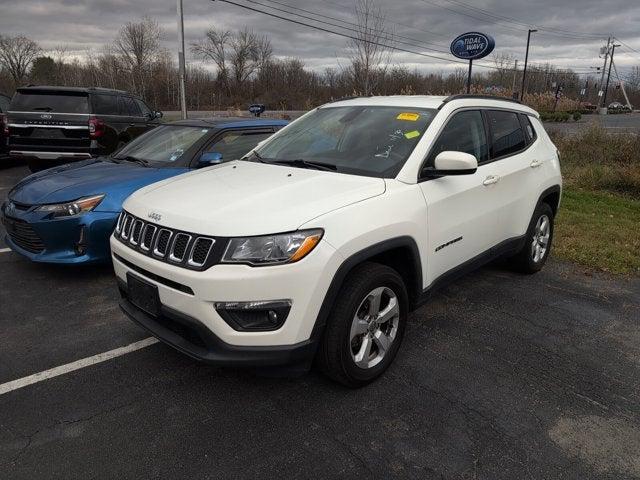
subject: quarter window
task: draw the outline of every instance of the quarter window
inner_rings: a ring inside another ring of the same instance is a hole
[[[528,116],[523,114],[520,114],[521,123],[522,123],[524,129],[527,136],[528,143],[531,144],[535,140],[536,136],[535,131]]]
[[[97,94],[93,96],[94,113],[104,115],[119,115],[117,96],[113,95],[105,95]]]
[[[497,158],[516,153],[522,150],[526,147],[526,139],[517,114],[512,112],[492,110],[487,112],[487,116],[490,128],[492,139],[492,157]]]
[[[432,167],[436,156],[443,151],[456,151],[468,153],[475,156],[478,162],[481,163],[488,160],[488,150],[483,119],[480,111],[464,111],[454,115],[449,121],[439,136],[431,150],[426,164]]]

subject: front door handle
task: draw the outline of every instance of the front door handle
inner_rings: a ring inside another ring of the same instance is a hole
[[[134,127],[137,125],[134,123],[130,123],[129,125],[130,127]]]
[[[490,185],[495,184],[499,181],[500,177],[496,175],[489,175],[491,176],[487,176],[485,180],[483,181],[483,185],[487,186]]]
[[[543,163],[543,161],[539,160],[536,159],[531,162],[530,165],[531,168],[535,168],[540,167]]]

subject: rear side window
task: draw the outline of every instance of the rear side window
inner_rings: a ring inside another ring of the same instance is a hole
[[[10,100],[8,97],[0,96],[0,113],[3,113],[8,111],[9,109]]]
[[[524,149],[527,144],[524,132],[522,128],[517,114],[512,112],[492,110],[486,112],[490,128],[492,140],[492,157],[497,158],[516,153]]]
[[[443,151],[456,151],[468,153],[475,156],[479,163],[484,162],[488,160],[488,150],[483,119],[480,111],[464,111],[454,115],[449,121],[444,128],[431,150],[426,164],[432,167],[436,156]]]
[[[30,91],[29,92],[17,92],[10,105],[10,110],[24,112],[41,112],[64,113],[89,113],[89,104],[87,94],[67,93],[68,92],[61,93]]]
[[[118,107],[117,96],[113,95],[105,95],[97,94],[92,97],[93,99],[94,113],[101,115],[119,115],[119,111]]]
[[[536,138],[536,134],[534,129],[528,116],[520,113],[520,119],[529,144],[533,143]]]

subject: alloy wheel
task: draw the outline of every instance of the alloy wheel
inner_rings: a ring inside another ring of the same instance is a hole
[[[398,299],[395,293],[389,287],[378,287],[367,294],[359,305],[353,318],[350,333],[350,349],[352,358],[357,366],[363,369],[373,368],[382,361],[389,350],[397,335],[400,316],[400,311]]]
[[[531,246],[531,255],[534,262],[537,263],[541,261],[545,256],[548,249],[550,234],[550,218],[546,215],[541,215],[537,222],[534,231]]]

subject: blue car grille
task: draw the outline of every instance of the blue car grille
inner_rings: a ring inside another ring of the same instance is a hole
[[[143,220],[123,210],[117,221],[114,237],[122,243],[132,249],[162,261],[186,268],[202,270],[214,264],[222,252],[223,243],[213,238],[192,233],[180,231],[160,226]]]
[[[38,235],[28,223],[14,218],[6,217],[4,221],[10,239],[19,247],[32,253],[41,253],[45,248],[44,244]]]

